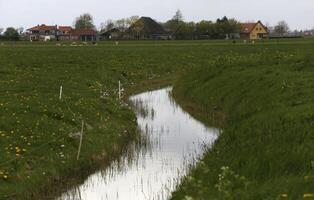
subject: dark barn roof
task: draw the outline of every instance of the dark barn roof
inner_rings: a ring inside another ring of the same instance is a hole
[[[97,32],[95,30],[91,29],[75,29],[71,31],[70,34],[74,36],[90,35],[97,35]]]
[[[133,30],[135,25],[139,23],[142,23],[143,25],[143,32],[146,34],[165,34],[166,32],[162,26],[162,25],[156,22],[156,21],[149,17],[142,17],[132,25],[131,26],[129,29],[131,31]]]

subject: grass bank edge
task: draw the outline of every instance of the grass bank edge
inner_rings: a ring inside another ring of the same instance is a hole
[[[235,63],[227,67],[218,66],[213,71],[210,66],[197,70],[192,70],[184,75],[174,86],[173,95],[182,107],[206,125],[220,127],[224,130],[212,149],[210,149],[195,169],[192,169],[191,174],[184,178],[183,182],[173,194],[172,199],[280,199],[301,199],[305,196],[313,196],[313,160],[314,156],[311,152],[313,142],[311,138],[312,126],[311,118],[313,111],[312,101],[313,83],[310,77],[314,72],[306,67],[313,66],[313,57],[311,58],[312,64],[298,68],[298,63],[309,59],[308,55],[300,57],[296,60],[290,60],[283,63],[276,63],[275,59],[267,61],[267,65],[260,64],[255,66]],[[240,84],[241,81],[247,81],[249,86]],[[226,96],[226,91],[232,94]],[[214,103],[207,105],[206,101]],[[289,81],[289,87],[285,86]]]
[[[0,196],[0,199],[12,200],[19,199],[30,200],[46,198],[47,199],[56,199],[54,198],[71,188],[83,183],[86,178],[91,174],[110,165],[111,162],[117,160],[122,153],[128,148],[128,144],[132,141],[140,139],[140,134],[137,128],[137,124],[133,122],[130,127],[131,133],[122,138],[115,143],[116,146],[109,153],[107,147],[96,149],[96,151],[90,152],[86,155],[81,156],[79,160],[74,162],[72,166],[64,169],[56,169],[57,176],[49,176],[42,182],[34,182],[34,184],[26,185],[18,190],[21,192]],[[167,77],[148,80],[143,80],[132,86],[127,87],[124,95],[121,101],[130,104],[129,97],[143,92],[159,89],[172,85],[174,76],[165,76]],[[136,118],[133,112],[133,119],[129,120],[134,122]],[[103,154],[104,149],[107,153]]]

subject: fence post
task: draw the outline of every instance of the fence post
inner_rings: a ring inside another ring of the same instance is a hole
[[[84,125],[84,120],[82,120],[82,124],[80,138],[79,148],[78,149],[77,160],[79,160],[81,149],[83,137]]]
[[[119,87],[118,91],[119,95],[118,93],[119,96],[119,99],[121,99],[121,82],[119,80]]]
[[[62,100],[62,96],[63,88],[61,85],[60,88],[59,99]]]

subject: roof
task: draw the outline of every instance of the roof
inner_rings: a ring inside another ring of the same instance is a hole
[[[146,34],[165,34],[166,32],[162,26],[162,25],[156,22],[156,21],[149,17],[141,17],[141,18],[132,25],[131,25],[130,29],[132,32],[132,30],[136,24],[141,23],[143,24],[143,29]]]
[[[257,24],[261,24],[265,29],[266,30],[268,31],[267,27],[264,26],[261,22],[262,21],[259,21],[255,23],[241,23],[241,33],[247,33],[247,34],[251,33]]]
[[[72,27],[70,26],[59,26],[59,30],[62,31],[71,31],[72,29]]]
[[[118,33],[122,32],[120,29],[116,28],[112,28],[112,29],[102,32],[101,35],[108,35],[112,33]]]
[[[71,35],[81,36],[82,35],[97,35],[97,32],[95,30],[91,29],[74,29],[72,30],[71,31]]]
[[[258,23],[242,23],[241,26],[241,32],[244,33],[251,33],[256,25]]]
[[[31,31],[41,31],[39,30],[43,31],[47,31],[56,30],[58,29],[57,26],[48,26],[44,24],[40,25],[38,25],[29,29],[26,30]]]

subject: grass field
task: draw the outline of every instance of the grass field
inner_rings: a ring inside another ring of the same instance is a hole
[[[191,70],[176,83],[174,89],[174,95],[181,104],[196,117],[210,125],[216,125],[222,127],[222,132],[213,149],[209,150],[202,162],[197,166],[173,195],[173,199],[253,199],[257,200],[274,199],[314,199],[314,117],[314,45],[309,40],[307,44],[296,43],[252,47],[246,48],[228,48],[224,53],[212,58],[212,62]]]
[[[212,151],[204,158],[205,171],[201,166],[192,172],[193,181],[186,180],[178,192],[174,194],[174,198],[179,199],[186,196],[193,196],[197,199],[220,195],[214,186],[217,182],[221,166],[229,166],[237,173],[245,176],[250,181],[248,197],[265,197],[269,194],[277,196],[295,187],[295,195],[302,193],[301,189],[309,184],[304,182],[304,175],[310,175],[311,161],[313,160],[311,130],[312,109],[311,104],[314,83],[312,77],[314,40],[277,41],[259,42],[255,44],[245,44],[239,41],[235,44],[229,41],[161,41],[121,42],[117,46],[112,42],[99,43],[96,47],[92,45],[84,46],[58,46],[54,43],[4,43],[0,45],[0,169],[0,199],[16,199],[23,198],[35,199],[36,195],[47,191],[50,185],[61,185],[69,180],[65,177],[87,175],[86,172],[94,170],[105,161],[108,162],[119,154],[131,139],[137,139],[135,117],[129,106],[117,98],[118,81],[120,80],[127,94],[172,83],[179,76],[188,74],[178,81],[175,88],[176,97],[182,104],[195,110],[194,114],[208,124],[218,118],[222,121],[224,132]],[[69,137],[69,133],[80,132],[82,119],[86,124],[80,160],[76,161],[79,140]],[[63,99],[59,101],[59,87],[63,85]],[[210,118],[206,116],[213,113],[220,117]],[[202,181],[198,185],[194,181]],[[195,188],[199,193],[193,192]]]
[[[153,43],[146,42],[142,45],[137,43],[128,43],[117,46],[112,43],[100,44],[96,46],[58,46],[54,43],[6,43],[0,46],[0,89],[1,95],[0,108],[0,199],[15,199],[26,198],[35,199],[37,195],[47,191],[50,185],[60,185],[70,182],[64,178],[70,176],[80,177],[86,175],[86,171],[91,171],[97,168],[97,164],[112,159],[125,148],[127,141],[136,138],[136,129],[135,116],[128,106],[118,100],[118,81],[120,80],[127,93],[145,90],[151,86],[156,87],[171,83],[178,68],[193,67],[196,63],[188,63],[194,50],[175,45],[174,47],[164,46],[157,46]],[[85,130],[80,160],[76,161],[79,140],[68,137],[70,133],[80,132],[82,119],[88,125]],[[63,99],[59,101],[59,87],[63,85]],[[205,52],[202,57],[207,57]],[[83,178],[78,178],[80,182]]]

